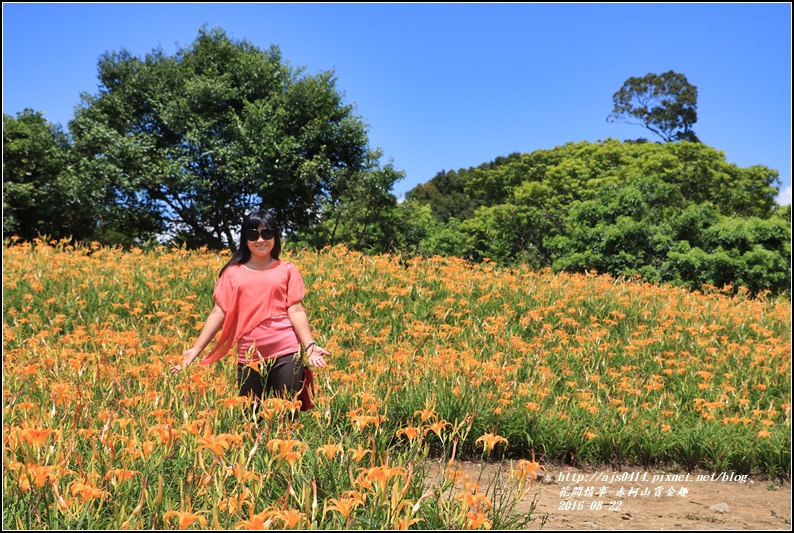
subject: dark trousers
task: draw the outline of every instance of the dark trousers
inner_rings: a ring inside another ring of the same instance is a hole
[[[288,399],[295,397],[302,387],[303,365],[300,353],[281,356],[273,359],[265,360],[261,365],[262,373],[256,371],[249,366],[238,363],[237,372],[237,381],[240,391],[239,396],[245,396],[251,395],[256,399],[262,400],[272,393],[278,397]]]

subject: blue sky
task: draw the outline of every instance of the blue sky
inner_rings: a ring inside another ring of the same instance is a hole
[[[791,203],[791,7],[790,3],[698,4],[369,3],[223,3],[3,3],[3,112],[14,116],[27,107],[42,112],[49,121],[67,127],[83,92],[98,93],[97,62],[102,53],[125,49],[139,57],[160,46],[168,55],[191,45],[202,25],[222,28],[232,40],[247,40],[261,49],[277,44],[285,60],[311,74],[333,70],[339,88],[368,127],[370,147],[382,149],[385,159],[407,174],[393,189],[398,197],[442,171],[477,166],[514,152],[530,152],[572,142],[645,137],[656,141],[652,133],[638,126],[606,123],[614,94],[629,77],[675,70],[698,88],[698,121],[693,128],[701,141],[724,152],[728,161],[743,167],[763,165],[778,171],[781,183],[780,203]]]

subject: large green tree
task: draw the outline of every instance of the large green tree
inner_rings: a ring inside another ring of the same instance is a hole
[[[375,151],[370,159],[372,165],[363,169],[350,179],[340,180],[334,184],[333,194],[329,195],[321,204],[322,217],[319,222],[296,237],[303,242],[319,247],[330,245],[343,244],[352,249],[376,253],[388,252],[395,249],[397,236],[401,229],[397,226],[396,219],[398,215],[396,197],[390,192],[395,182],[403,177],[404,173],[396,170],[391,162],[381,168],[377,163],[380,153]]]
[[[99,62],[100,92],[95,95],[85,94],[70,127],[83,176],[111,191],[121,208],[110,214],[103,223],[127,231],[130,238],[138,240],[153,236],[155,226],[160,238],[170,237],[193,246],[206,245],[213,248],[236,245],[236,230],[245,212],[262,206],[273,211],[287,233],[310,231],[343,206],[350,183],[368,179],[369,173],[377,169],[378,154],[367,147],[366,127],[344,101],[331,71],[310,76],[284,62],[277,46],[264,51],[245,41],[231,41],[223,30],[203,27],[194,43],[171,56],[158,49],[140,59],[124,51],[104,54]],[[131,213],[145,213],[157,223],[135,230]]]
[[[26,109],[13,117],[3,113],[3,232],[6,237],[15,236],[24,240],[30,240],[40,236],[58,239],[72,237],[80,239],[92,236],[93,205],[88,202],[80,184],[71,173],[71,156],[68,136],[60,127],[47,121],[41,112]]]
[[[684,75],[671,70],[660,75],[651,73],[641,77],[630,77],[613,96],[614,111],[606,118],[608,122],[623,122],[642,126],[668,142],[684,140],[698,142],[698,139],[691,127],[697,122],[697,87],[689,83]]]

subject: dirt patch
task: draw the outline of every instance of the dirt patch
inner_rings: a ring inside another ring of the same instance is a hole
[[[529,511],[533,496],[538,493],[537,506],[532,516],[537,519],[527,527],[531,530],[664,530],[672,529],[695,530],[791,530],[791,509],[792,495],[790,482],[770,481],[764,476],[742,476],[729,472],[675,472],[627,467],[620,471],[607,467],[575,467],[546,465],[548,472],[544,482],[525,496],[519,505],[518,512],[525,513]],[[509,479],[509,463],[503,465],[473,462],[461,462],[458,467],[485,489],[497,474],[504,480]],[[435,466],[429,481],[437,480],[442,467]]]

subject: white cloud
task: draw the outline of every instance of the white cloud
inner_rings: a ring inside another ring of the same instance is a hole
[[[789,186],[785,187],[780,190],[778,195],[776,198],[776,202],[780,205],[791,205],[791,200],[792,188],[789,184]]]

